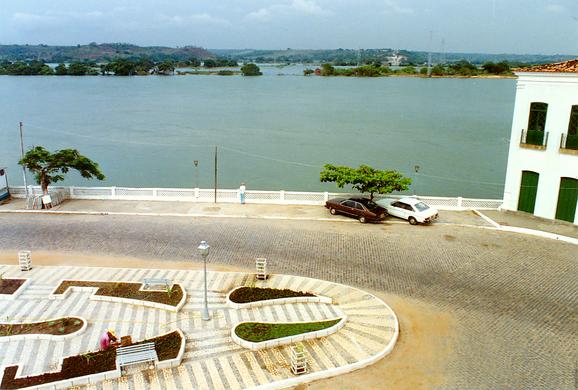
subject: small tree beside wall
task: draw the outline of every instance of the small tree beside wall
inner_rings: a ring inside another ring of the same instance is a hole
[[[64,180],[64,175],[71,169],[77,170],[83,178],[90,179],[95,178],[99,180],[104,180],[106,176],[101,172],[97,163],[82,155],[75,149],[63,149],[52,153],[39,145],[29,150],[18,163],[35,174],[36,181],[42,188],[44,195],[48,195],[48,185]]]
[[[347,185],[351,185],[356,190],[362,193],[369,193],[372,201],[375,194],[387,194],[396,191],[406,191],[411,183],[411,179],[405,177],[397,171],[379,170],[362,164],[359,168],[353,168],[345,166],[335,166],[327,163],[320,175],[320,182],[334,182],[340,189]]]

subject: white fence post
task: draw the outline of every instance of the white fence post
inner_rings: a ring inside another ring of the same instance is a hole
[[[159,189],[155,188],[153,190],[153,198],[156,199],[158,198],[158,190]]]
[[[324,192],[324,202],[327,202],[329,200],[329,196],[328,192]]]
[[[280,202],[281,204],[285,204],[285,192],[284,190],[280,190]]]
[[[458,208],[462,208],[462,202],[463,198],[461,197],[457,197],[457,206]]]
[[[69,195],[70,199],[73,199],[74,197],[74,188],[75,187],[71,186],[69,188]]]
[[[111,188],[111,195],[112,199],[116,199],[116,187],[114,186],[112,187]]]
[[[194,197],[196,199],[193,199],[197,202],[198,202],[199,196],[199,188],[195,188]]]

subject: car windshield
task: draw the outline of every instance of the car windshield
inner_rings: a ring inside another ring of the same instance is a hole
[[[361,200],[357,200],[364,205],[369,209],[371,210],[381,206],[378,205],[374,202],[370,200],[366,199],[359,199]]]
[[[415,208],[419,211],[424,211],[430,208],[429,207],[429,206],[422,202],[420,202],[415,204]]]

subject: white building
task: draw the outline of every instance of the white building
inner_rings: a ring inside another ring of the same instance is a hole
[[[578,186],[578,59],[571,61],[523,69],[517,72],[518,80],[510,144],[504,196],[504,209],[524,211],[540,217],[563,220],[578,224],[577,206]]]

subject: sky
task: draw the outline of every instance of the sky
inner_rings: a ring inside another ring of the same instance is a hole
[[[458,52],[538,54],[578,54],[578,0],[170,0],[49,0],[0,0],[0,44],[32,44],[69,45],[110,42],[123,42],[144,45],[183,46],[188,45],[228,49],[256,48],[260,49],[385,48]]]

